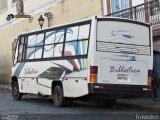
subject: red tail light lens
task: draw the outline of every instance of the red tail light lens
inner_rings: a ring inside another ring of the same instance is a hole
[[[148,77],[152,77],[152,70],[148,70]]]
[[[92,83],[96,83],[97,81],[98,67],[96,66],[90,66],[90,82]]]
[[[152,81],[152,70],[148,70],[148,85],[150,85],[151,87]]]
[[[98,66],[90,66],[90,74],[98,74]]]

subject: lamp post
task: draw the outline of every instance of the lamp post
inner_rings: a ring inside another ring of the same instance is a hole
[[[38,20],[39,22],[39,24],[41,28],[41,30],[45,20],[41,14]]]

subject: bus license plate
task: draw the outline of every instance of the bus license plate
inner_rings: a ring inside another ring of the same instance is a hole
[[[126,74],[118,74],[117,77],[118,80],[122,80],[127,81],[128,79],[128,75]]]

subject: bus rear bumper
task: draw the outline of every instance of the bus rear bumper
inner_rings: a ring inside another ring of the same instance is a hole
[[[129,95],[138,96],[142,94],[145,95],[149,95],[147,94],[151,93],[151,86],[135,85],[124,85],[108,84],[93,83],[89,83],[89,88],[90,94],[97,94],[101,95],[103,94],[115,96],[124,96]]]

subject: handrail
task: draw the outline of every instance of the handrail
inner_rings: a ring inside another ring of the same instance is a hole
[[[153,27],[153,29],[156,29],[160,27],[160,1],[152,1],[145,3],[137,5],[138,6],[134,6],[130,8],[125,9],[106,15],[108,16],[115,17],[119,17],[131,19],[136,20],[147,23],[151,24]]]
[[[127,8],[113,13],[106,15],[108,16],[112,16],[110,15],[114,14],[125,11],[129,9],[130,9],[144,5],[146,5],[146,4],[154,2],[155,1],[150,1],[145,3],[144,3],[134,6],[131,8]]]

